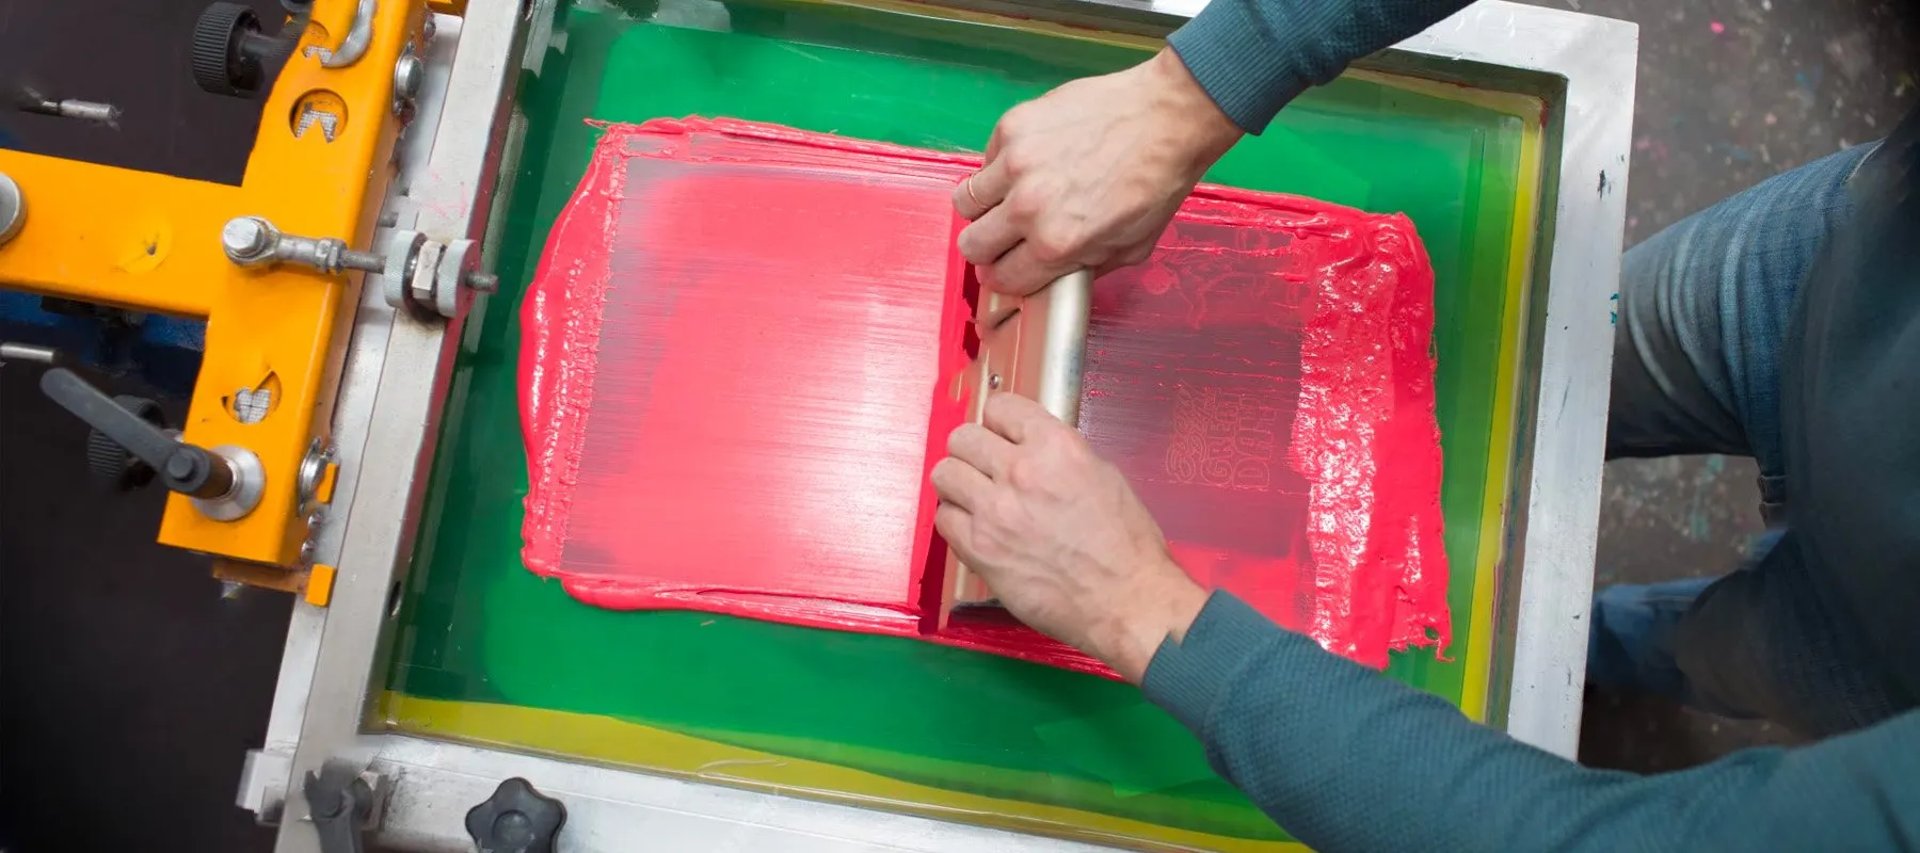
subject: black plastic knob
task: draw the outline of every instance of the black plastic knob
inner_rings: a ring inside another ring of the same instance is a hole
[[[125,489],[143,486],[153,478],[155,470],[117,441],[97,428],[89,431],[86,453],[88,467],[95,476],[114,487]],[[113,399],[116,404],[156,427],[165,429],[166,425],[160,404],[150,399],[128,395],[117,395]]]
[[[566,809],[559,800],[540,794],[524,778],[514,777],[502,782],[491,797],[468,811],[465,824],[471,838],[481,853],[553,853],[555,839],[566,819]]]
[[[159,475],[161,481],[168,489],[201,498],[211,498],[227,495],[234,483],[234,469],[229,461],[205,449],[182,442],[136,410],[105,394],[69,369],[53,367],[40,376],[40,388],[50,399],[123,448]],[[140,398],[130,398],[137,403],[146,402]]]
[[[204,9],[194,27],[190,56],[193,76],[197,85],[206,92],[224,95],[249,95],[259,88],[264,73],[258,56],[243,48],[251,37],[258,38],[261,30],[259,19],[250,7],[234,2],[213,2]]]

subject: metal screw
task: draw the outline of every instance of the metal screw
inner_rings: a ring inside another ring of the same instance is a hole
[[[24,222],[26,212],[24,198],[17,184],[7,175],[0,173],[0,245],[4,245],[18,233]]]
[[[437,28],[434,15],[430,12],[424,19],[422,30],[422,41],[430,41],[436,33]]]
[[[397,59],[394,68],[394,94],[396,101],[409,100],[417,95],[422,83],[424,67],[422,60],[412,53],[405,53]]]
[[[477,292],[486,293],[492,293],[498,290],[499,281],[497,275],[476,271],[468,273],[465,277],[464,282],[466,286]]]
[[[349,269],[378,273],[385,269],[386,261],[382,255],[348,249],[344,240],[336,238],[317,238],[283,234],[269,222],[257,216],[241,216],[228,221],[223,227],[221,235],[224,253],[237,265],[252,267],[283,263],[302,266],[330,274]]]
[[[429,311],[435,310],[435,285],[446,246],[435,241],[429,240],[422,244],[409,271],[406,293],[406,300],[416,307]]]
[[[317,526],[323,519],[321,507],[315,500],[328,466],[335,461],[335,450],[322,437],[315,437],[310,444],[297,469],[296,484],[297,511],[311,513],[307,523]]]
[[[258,260],[270,254],[278,234],[271,225],[258,217],[242,216],[229,220],[222,229],[221,237],[224,251],[231,260],[240,263]]]
[[[59,351],[51,347],[14,342],[0,341],[0,366],[9,361],[18,361],[35,363],[50,367],[62,365],[64,358]]]
[[[999,389],[1002,384],[1002,378],[998,373],[989,375],[988,382],[989,389]]]
[[[74,118],[108,125],[117,128],[117,120],[123,111],[114,104],[76,99],[57,99],[48,97],[30,88],[22,88],[19,105],[24,111],[63,118]]]
[[[57,106],[57,114],[62,117],[81,119],[111,126],[116,124],[122,112],[120,108],[113,104],[69,99],[60,101]]]
[[[339,265],[344,268],[349,268],[367,272],[378,273],[384,270],[386,261],[383,256],[371,253],[352,250],[343,250],[339,256]]]

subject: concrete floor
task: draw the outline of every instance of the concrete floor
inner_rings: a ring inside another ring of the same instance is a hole
[[[152,545],[159,494],[100,495],[82,478],[81,432],[38,396],[24,370],[0,369],[0,851],[85,850],[235,851],[267,848],[269,837],[231,804],[242,752],[260,743],[288,605],[285,598],[256,592],[224,599],[199,558]],[[1766,176],[1884,132],[1920,99],[1920,7],[1886,0],[1555,0],[1552,5],[1641,22],[1641,56],[1627,232],[1629,243]],[[1598,570],[1600,584],[1718,573],[1733,568],[1759,524],[1750,460],[1695,457],[1612,463],[1607,469]],[[1581,757],[1596,765],[1655,771],[1698,763],[1745,744],[1778,741],[1785,735],[1765,725],[1732,723],[1649,702],[1595,695],[1588,705]],[[0,4],[0,78],[17,61],[53,55],[40,47],[50,16],[87,22],[111,39],[94,57],[138,53],[151,32],[184,32],[200,1],[71,0],[62,4]],[[235,127],[224,102],[203,108],[188,98],[173,106],[159,146],[95,140],[114,160],[142,161],[160,148],[216,178]],[[168,44],[155,64],[181,68],[178,47]],[[214,144],[194,145],[195,134],[221,137]]]

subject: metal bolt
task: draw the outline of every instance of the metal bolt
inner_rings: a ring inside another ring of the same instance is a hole
[[[429,240],[424,242],[417,253],[409,274],[406,300],[415,306],[429,312],[436,310],[435,285],[438,271],[447,247],[443,244]]]
[[[421,86],[424,74],[424,64],[419,57],[411,53],[405,53],[397,59],[394,68],[393,87],[396,100],[410,100],[416,96]]]
[[[237,265],[252,267],[282,263],[307,267],[330,275],[346,268],[379,273],[385,269],[386,261],[382,255],[348,249],[345,242],[337,238],[315,238],[280,233],[270,222],[256,216],[241,216],[228,221],[223,227],[221,235],[224,253]]]
[[[297,469],[296,478],[297,512],[309,513],[308,524],[317,526],[323,520],[322,509],[315,499],[328,467],[335,459],[334,449],[321,437],[315,437],[310,444]]]
[[[196,470],[196,466],[193,459],[185,454],[176,452],[165,461],[165,475],[174,480],[185,480],[192,477]]]
[[[492,293],[498,290],[499,281],[497,275],[476,271],[466,274],[464,281],[465,285],[476,292],[487,293]]]
[[[274,227],[259,217],[243,216],[229,220],[222,229],[221,237],[223,249],[230,260],[243,264],[263,259],[270,255],[278,235]]]
[[[60,101],[57,105],[57,114],[63,117],[80,119],[114,126],[123,111],[114,104],[70,99]]]
[[[1002,384],[1002,378],[998,373],[989,375],[988,382],[989,389],[999,389]]]
[[[76,99],[58,99],[48,97],[29,87],[23,87],[20,93],[19,105],[24,111],[63,118],[72,118],[104,124],[117,128],[117,120],[123,111],[114,104]]]
[[[427,241],[425,237],[417,232],[403,229],[395,229],[384,232],[379,244],[387,260],[387,265],[379,275],[385,301],[394,308],[403,308],[409,304],[411,279],[417,267],[419,253]]]
[[[376,273],[383,272],[386,262],[384,257],[373,253],[350,250],[343,250],[339,256],[339,263],[341,267]]]
[[[437,29],[434,15],[430,12],[424,19],[422,30],[422,41],[431,41],[435,35]]]
[[[4,245],[18,233],[24,222],[26,212],[24,198],[17,184],[7,175],[0,173],[0,245]]]
[[[0,341],[0,366],[9,361],[20,361],[40,364],[46,366],[60,366],[64,360],[62,354],[57,350],[50,347],[14,342]]]
[[[299,561],[303,564],[311,564],[317,551],[316,543],[310,539],[302,542],[299,552]]]

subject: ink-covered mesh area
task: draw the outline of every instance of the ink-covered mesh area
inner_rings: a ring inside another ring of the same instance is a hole
[[[964,408],[946,391],[964,356],[963,262],[953,249],[952,185],[978,166],[977,156],[913,149],[738,121],[689,119],[608,126],[580,188],[556,222],[522,312],[521,411],[530,467],[523,558],[532,572],[557,578],[574,598],[606,608],[706,610],[816,627],[908,636],[1105,675],[1105,667],[992,611],[966,611],[939,634],[923,632],[922,589],[943,562],[925,475]],[[1097,282],[1087,356],[1081,428],[1100,453],[1120,466],[1163,526],[1176,559],[1202,583],[1230,590],[1276,620],[1355,660],[1381,667],[1389,648],[1446,643],[1449,624],[1439,502],[1440,454],[1433,411],[1432,274],[1410,222],[1293,197],[1202,186],[1185,205],[1150,261]]]

